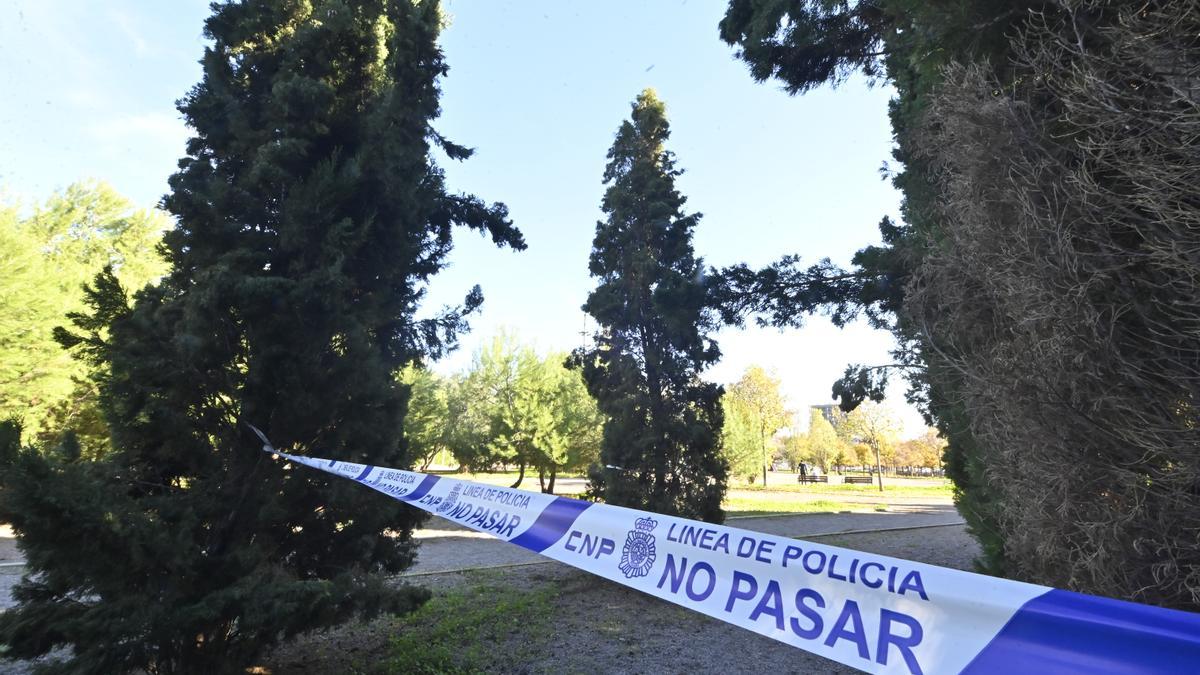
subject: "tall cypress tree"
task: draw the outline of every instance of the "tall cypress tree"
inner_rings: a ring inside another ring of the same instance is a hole
[[[609,154],[603,181],[608,185],[601,206],[608,219],[598,222],[588,269],[600,282],[583,307],[600,325],[592,348],[575,351],[570,364],[581,368],[588,388],[606,417],[600,465],[590,472],[590,491],[609,503],[718,522],[724,519],[721,507],[728,468],[718,452],[722,418],[719,386],[699,380],[700,371],[721,356],[716,344],[706,335],[713,326],[702,278],[702,263],[694,255],[691,238],[701,214],[684,214],[685,198],[675,189],[675,178],[681,174],[673,154],[664,148],[670,132],[664,106],[652,90],[643,90],[633,105],[632,118],[621,125]]]
[[[471,153],[439,136],[430,125],[439,112],[437,79],[447,71],[436,43],[441,18],[436,0],[248,0],[213,5],[202,80],[179,105],[194,133],[163,204],[179,221],[164,242],[172,270],[160,286],[142,291],[131,308],[112,274],[101,275],[89,294],[94,313],[76,318],[83,331],[59,336],[106,365],[102,399],[113,430],[113,453],[101,463],[79,462],[69,447],[44,459],[32,452],[6,453],[0,516],[19,531],[31,571],[15,590],[21,605],[0,617],[0,639],[14,656],[35,656],[60,643],[74,646],[69,672],[228,672],[283,636],[365,614],[414,608],[425,592],[385,586],[382,575],[403,570],[414,558],[411,531],[421,518],[417,511],[344,481],[270,460],[247,425],[261,426],[282,450],[389,466],[412,463],[401,433],[408,393],[395,376],[403,365],[448,350],[480,296],[476,287],[463,306],[426,321],[414,320],[426,280],[443,266],[455,224],[486,231],[498,245],[525,247],[502,205],[486,205],[474,197],[448,194],[429,152],[435,143],[456,160]]]

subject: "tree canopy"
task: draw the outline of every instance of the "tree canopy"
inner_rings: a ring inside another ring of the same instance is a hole
[[[150,672],[226,672],[242,668],[257,652],[285,637],[361,615],[412,609],[428,592],[383,581],[413,562],[412,530],[422,519],[419,511],[334,477],[271,460],[248,425],[257,425],[286,451],[394,467],[411,466],[413,458],[402,432],[410,390],[396,379],[402,367],[452,349],[469,313],[483,300],[477,287],[462,304],[423,321],[415,318],[427,280],[445,265],[455,225],[480,230],[502,246],[524,247],[503,206],[448,192],[430,150],[436,145],[455,160],[471,153],[445,139],[430,126],[438,114],[438,80],[447,70],[435,41],[443,20],[437,3],[249,0],[212,6],[201,80],[178,105],[193,134],[163,205],[178,221],[163,239],[170,269],[159,285],[140,292],[132,305],[116,273],[102,273],[89,288],[89,308],[60,339],[91,357],[101,370],[101,401],[113,433],[113,450],[100,462],[82,462],[66,441],[60,453],[4,453],[10,462],[0,474],[0,516],[20,534],[29,570],[15,591],[19,606],[0,615],[0,638],[12,656],[31,657],[64,643],[74,649],[63,669],[74,673]]]
[[[901,431],[901,425],[889,408],[871,400],[859,406],[846,417],[844,424],[844,433],[855,442],[863,445],[873,453],[878,476],[880,490],[883,490],[882,473],[882,466],[885,461],[890,463],[894,458]]]
[[[726,435],[726,452],[731,464],[742,470],[741,475],[745,476],[745,470],[749,465],[761,470],[763,485],[766,485],[768,467],[774,454],[774,435],[788,424],[789,416],[780,387],[781,381],[760,367],[751,365],[737,382],[729,386],[724,395],[725,409],[733,413],[736,421],[736,433]]]
[[[948,441],[944,465],[955,483],[957,503],[983,548],[983,570],[1076,589],[1194,608],[1200,549],[1191,533],[1200,518],[1197,490],[1195,400],[1196,267],[1177,253],[1195,248],[1195,176],[1195,95],[1195,11],[1181,0],[1137,4],[1057,0],[918,2],[913,0],[765,2],[732,0],[720,28],[721,38],[735,46],[756,79],[777,78],[793,94],[842,81],[853,71],[887,79],[898,92],[889,109],[896,141],[893,182],[903,192],[902,221],[881,221],[882,245],[862,248],[847,271],[825,260],[805,267],[792,255],[758,271],[742,265],[724,269],[712,290],[725,318],[795,326],[810,312],[827,311],[839,325],[858,315],[894,333],[898,346],[892,364],[852,365],[833,390],[845,410],[881,397],[889,371],[901,370],[912,383],[909,395]],[[1172,574],[1162,574],[1158,560],[1172,559]]]
[[[455,415],[461,428],[452,444],[455,455],[464,466],[478,470],[493,469],[500,465],[516,465],[519,475],[513,487],[520,487],[527,469],[537,470],[542,491],[552,493],[557,475],[563,470],[582,470],[595,463],[598,457],[602,419],[595,402],[588,393],[578,372],[565,368],[566,355],[557,352],[540,358],[531,346],[520,344],[512,334],[501,333],[478,352],[469,371],[458,380],[459,400]]]
[[[18,204],[0,206],[0,268],[6,273],[0,292],[0,419],[19,419],[26,440],[50,446],[67,428],[77,432],[88,456],[103,454],[108,446],[108,432],[97,403],[98,394],[87,363],[73,358],[54,340],[54,329],[67,323],[67,314],[85,310],[84,285],[108,265],[125,288],[137,290],[162,276],[167,265],[156,249],[169,223],[167,215],[159,210],[137,208],[104,183],[91,181],[73,184],[22,216]]]
[[[804,457],[819,467],[822,472],[828,472],[830,466],[837,464],[836,458],[844,452],[844,443],[833,426],[818,409],[811,409],[808,429],[804,437]]]
[[[408,409],[404,421],[404,433],[417,469],[425,472],[439,453],[449,450],[451,446],[451,431],[448,423],[449,411],[449,386],[442,379],[426,368],[411,364],[401,372],[400,381],[409,387]]]
[[[607,218],[597,224],[588,270],[599,282],[583,307],[598,323],[593,346],[575,351],[570,363],[579,369],[606,418],[600,465],[589,474],[592,493],[609,503],[713,521],[723,520],[721,505],[728,470],[718,450],[722,420],[719,386],[700,380],[701,371],[719,358],[720,350],[708,334],[715,326],[702,277],[704,267],[693,251],[692,235],[700,216],[683,212],[685,199],[674,186],[679,173],[673,153],[665,148],[670,132],[664,105],[652,90],[644,90],[633,103],[631,119],[622,123],[610,150],[603,178],[607,186],[601,207]]]
[[[761,468],[761,450],[758,430],[750,410],[726,392],[721,398],[723,418],[721,441],[721,453],[729,468],[730,476],[752,482],[756,479]]]

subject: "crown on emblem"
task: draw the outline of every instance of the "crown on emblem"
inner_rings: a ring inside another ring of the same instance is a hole
[[[647,532],[647,533],[653,530],[657,525],[657,521],[647,517],[648,518],[640,518],[635,521],[635,528],[640,531]]]

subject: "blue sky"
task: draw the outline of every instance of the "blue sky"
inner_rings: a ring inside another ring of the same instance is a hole
[[[653,86],[667,105],[673,131],[670,145],[686,172],[678,182],[690,209],[705,214],[695,236],[695,251],[711,265],[764,264],[787,253],[846,262],[856,249],[878,240],[876,225],[883,215],[896,215],[900,196],[879,174],[892,146],[886,108],[892,90],[859,81],[790,98],[773,83],[756,84],[716,34],[724,3],[711,1],[601,2],[449,0],[444,6],[452,21],[441,40],[451,72],[443,82],[441,133],[478,151],[464,163],[442,162],[450,188],[507,203],[530,248],[522,253],[496,250],[481,238],[463,231],[448,268],[430,288],[430,304],[456,303],[473,283],[481,283],[487,301],[462,349],[436,367],[444,372],[463,368],[479,343],[504,326],[546,350],[578,346],[586,319],[580,307],[592,285],[586,266],[603,188],[600,177],[614,133],[640,89]],[[0,191],[7,200],[36,201],[80,178],[101,178],[141,204],[151,205],[161,196],[188,134],[173,105],[198,79],[206,1],[0,0],[0,138]],[[830,401],[830,386],[848,362],[889,363],[890,335],[858,325],[840,331],[818,316],[802,330],[725,330],[718,335],[725,357],[707,376],[719,382],[733,382],[753,362],[775,370],[794,408]],[[914,434],[920,421],[902,400],[903,385],[893,385],[889,399]]]

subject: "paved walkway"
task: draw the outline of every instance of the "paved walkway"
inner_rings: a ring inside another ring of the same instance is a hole
[[[819,513],[730,519],[725,523],[732,527],[794,538],[800,538],[860,531],[959,524],[964,522],[952,505],[919,505],[884,513]],[[417,562],[406,574],[430,574],[476,568],[544,562],[547,558],[522,548],[435,517],[429,521],[427,528],[414,533],[421,543]]]
[[[0,568],[7,564],[22,562],[22,557],[17,547],[15,536],[10,525],[4,524],[0,526]]]
[[[726,524],[733,527],[794,538],[801,538],[857,531],[953,524],[961,523],[962,519],[951,504],[894,504],[889,512],[855,513],[817,513],[729,519]],[[407,574],[426,574],[474,568],[540,562],[548,559],[520,547],[468,529],[446,520],[434,516],[427,527],[414,533],[422,544],[417,562]],[[11,530],[8,526],[0,526],[0,576],[7,572],[16,577],[23,569],[12,564],[22,562]],[[0,579],[0,587],[7,586],[4,582],[16,579]],[[0,607],[7,606],[6,598],[0,598]]]

